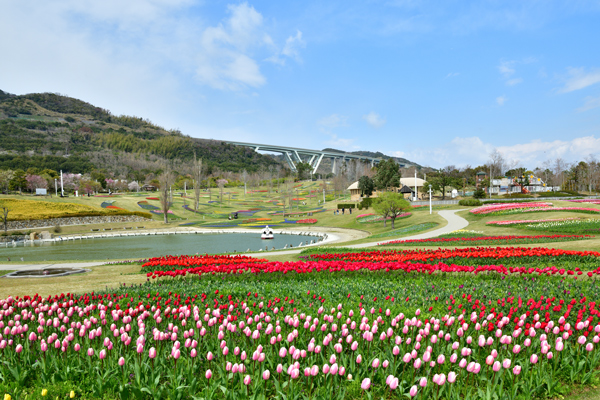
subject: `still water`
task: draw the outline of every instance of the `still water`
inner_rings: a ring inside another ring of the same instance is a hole
[[[257,233],[198,234],[161,235],[87,239],[64,242],[43,242],[25,246],[21,244],[16,247],[3,248],[4,244],[0,244],[0,262],[5,262],[9,258],[13,261],[18,261],[22,258],[26,261],[92,260],[117,259],[143,259],[165,255],[200,254],[212,254],[236,251],[238,252],[265,250],[265,245],[269,248],[282,249],[285,245],[297,247],[301,242],[305,245],[312,240],[316,242],[318,238],[313,236],[286,235],[276,234],[274,240],[262,240],[258,231]]]

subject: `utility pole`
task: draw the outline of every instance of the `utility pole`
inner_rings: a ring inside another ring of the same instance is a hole
[[[63,174],[61,169],[60,171],[61,188],[61,197],[64,197],[64,193],[63,180]]]
[[[416,201],[418,199],[417,186],[417,171],[415,166],[415,177],[414,181],[415,191],[415,195],[413,200]]]
[[[429,200],[430,216],[432,213],[432,185],[429,185]]]

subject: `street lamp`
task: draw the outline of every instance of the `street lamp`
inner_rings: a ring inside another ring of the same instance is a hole
[[[429,185],[429,200],[430,212],[430,216],[432,213],[432,185]]]

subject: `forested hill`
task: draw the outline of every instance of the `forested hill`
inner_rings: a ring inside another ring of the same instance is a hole
[[[171,160],[182,173],[190,164],[195,152],[202,159],[208,174],[216,169],[235,172],[245,170],[252,172],[280,163],[271,157],[257,153],[250,149],[211,140],[191,138],[176,130],[167,130],[153,124],[147,119],[129,116],[114,116],[107,110],[74,98],[51,93],[12,95],[0,90],[0,169],[27,169],[31,167],[40,168],[61,169],[74,173],[85,173],[95,169],[104,169],[117,175],[130,175],[135,172],[149,173],[161,170],[166,160]]]
[[[420,168],[421,166],[418,164],[401,157],[392,157],[384,154],[380,152],[362,151],[347,152],[331,148],[327,148],[322,151],[328,151],[332,152],[345,153],[354,155],[358,155],[367,157],[387,159],[392,158],[399,164],[406,167],[413,166]]]

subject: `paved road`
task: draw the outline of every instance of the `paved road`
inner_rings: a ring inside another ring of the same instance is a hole
[[[457,230],[462,229],[468,226],[468,221],[461,217],[455,214],[458,210],[440,210],[439,215],[448,221],[447,225],[441,228],[421,234],[401,238],[404,240],[421,239],[431,238]],[[80,262],[76,263],[34,264],[0,264],[0,270],[23,270],[44,268],[75,267],[85,268],[104,264],[104,262]],[[256,257],[261,257],[285,255],[297,254],[301,252],[303,248],[271,252],[249,253],[248,255]],[[344,246],[344,247],[357,248],[373,247],[382,241],[365,243]],[[343,242],[338,244],[343,246]]]

